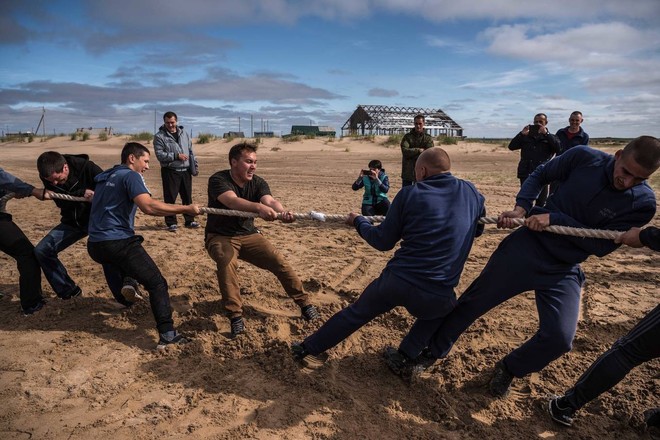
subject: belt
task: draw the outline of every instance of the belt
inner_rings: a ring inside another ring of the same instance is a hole
[[[186,168],[169,168],[174,171],[181,172],[188,171],[188,170],[187,166]]]

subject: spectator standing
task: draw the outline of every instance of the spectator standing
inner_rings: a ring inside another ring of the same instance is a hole
[[[163,115],[164,123],[154,137],[153,143],[156,156],[161,166],[161,174],[163,189],[163,199],[165,203],[174,204],[179,195],[183,205],[190,205],[192,201],[192,177],[198,175],[198,165],[193,152],[191,139],[183,127],[178,125],[178,118],[175,112],[169,111]],[[175,233],[178,227],[176,215],[166,215],[165,220],[167,230]],[[200,226],[193,215],[186,213],[184,217],[184,226],[188,228],[196,228]]]
[[[521,156],[517,170],[517,176],[520,181],[521,187],[532,172],[540,165],[548,161],[555,155],[561,153],[559,139],[548,131],[547,127],[548,121],[547,116],[543,113],[539,113],[534,116],[533,125],[526,125],[511,141],[508,147],[510,151],[521,150]],[[545,185],[537,195],[535,204],[538,206],[544,206],[549,192],[549,186]]]
[[[425,116],[419,113],[414,119],[414,128],[408,133],[403,136],[400,146],[402,151],[402,187],[412,185],[416,180],[414,172],[416,160],[423,151],[434,146],[432,136],[426,133],[424,128],[425,122]]]
[[[562,128],[557,131],[556,135],[560,142],[561,148],[558,155],[563,153],[573,147],[580,145],[588,145],[590,139],[588,134],[582,129],[581,125],[583,121],[583,114],[579,111],[573,111],[569,117],[569,126]]]

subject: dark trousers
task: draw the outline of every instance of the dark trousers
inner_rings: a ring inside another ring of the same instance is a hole
[[[547,198],[549,194],[549,185],[544,185],[546,186],[543,186],[539,194],[536,199],[535,204],[537,206],[542,207],[545,205]],[[521,187],[522,187],[527,178],[527,177],[523,178],[519,178]]]
[[[523,292],[534,290],[537,310],[539,317],[539,329],[531,338],[504,358],[505,365],[514,376],[519,377],[543,369],[546,365],[571,349],[577,326],[581,292],[584,276],[579,266],[558,261],[548,254],[533,235],[538,233],[522,227],[512,233],[502,241],[481,273],[460,297],[457,306],[444,320],[434,336],[431,345],[433,355],[438,358],[446,356],[457,339],[474,321],[490,310],[511,298]]]
[[[167,168],[161,168],[161,175],[163,187],[163,199],[165,203],[173,204],[176,202],[177,196],[181,197],[182,205],[188,205],[192,203],[192,174],[188,171],[177,171]],[[168,226],[177,224],[177,219],[175,214],[170,216],[165,216],[165,221]],[[195,217],[187,214],[183,214],[186,225],[195,220]]]
[[[34,306],[42,299],[41,276],[41,269],[34,253],[34,247],[19,227],[11,220],[11,216],[4,213],[0,213],[0,250],[16,260],[19,273],[19,291],[21,307],[25,310]]]
[[[167,282],[152,259],[142,246],[143,236],[134,236],[127,239],[96,242],[87,242],[88,252],[93,260],[103,265],[106,280],[115,298],[121,297],[120,291],[123,277],[127,276],[132,278],[144,286],[149,293],[149,300],[159,333],[163,333],[174,329]]]
[[[335,314],[316,332],[304,340],[304,346],[310,354],[317,355],[335,346],[363,326],[378,316],[391,310],[398,305],[406,308],[410,314],[421,320],[435,321],[447,315],[456,304],[454,289],[448,288],[443,292],[436,289],[421,289],[398,277],[389,270],[385,269],[380,276],[368,285],[356,302]],[[432,327],[437,329],[437,324]]]
[[[578,410],[587,403],[614,386],[619,382],[635,367],[650,360],[660,357],[660,305],[658,305],[641,320],[629,333],[622,337],[606,352],[597,359],[578,380],[574,386],[566,392],[563,400],[574,410]]]
[[[402,187],[409,186],[416,182],[413,180],[404,180],[406,179],[402,180]]]
[[[380,215],[385,216],[389,210],[390,204],[389,200],[386,199],[374,205],[364,204],[362,205],[361,212],[363,216],[369,216]]]

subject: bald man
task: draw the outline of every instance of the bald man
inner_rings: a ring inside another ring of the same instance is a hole
[[[402,344],[426,347],[440,320],[454,308],[456,301],[455,289],[475,236],[481,235],[484,226],[478,224],[479,218],[485,215],[484,198],[471,183],[454,177],[450,172],[450,158],[444,150],[437,146],[423,151],[415,163],[416,184],[402,188],[394,199],[385,221],[377,226],[372,225],[366,218],[355,213],[349,213],[347,224],[354,225],[359,235],[370,245],[381,252],[391,250],[402,239],[401,245],[378,278],[368,285],[356,302],[334,315],[316,332],[300,343],[292,346],[294,356],[310,367],[323,363],[325,351],[335,346],[371,320],[397,306],[404,306],[417,320],[414,325],[416,338],[405,338]]]

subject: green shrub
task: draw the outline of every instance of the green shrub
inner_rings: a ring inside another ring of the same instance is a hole
[[[154,136],[151,132],[140,132],[140,133],[132,135],[130,135],[129,140],[134,141],[141,141],[149,143],[153,140]]]
[[[90,136],[90,134],[89,132],[86,132],[82,133],[81,141],[85,141],[89,140]]]
[[[392,134],[384,141],[384,145],[389,146],[398,146],[400,145],[404,135],[402,134]]]
[[[198,136],[197,143],[200,144],[205,144],[210,142],[215,139],[215,135],[208,133],[200,133]]]
[[[28,137],[28,142],[30,143],[34,141],[34,136],[33,134],[29,134]]]
[[[78,136],[78,133],[76,132],[72,133],[71,132],[70,139],[71,140],[73,141],[77,140]]]
[[[439,145],[456,145],[458,142],[457,138],[443,135],[441,135],[436,137],[436,141],[437,141]]]
[[[299,135],[284,135],[286,136],[282,136],[282,141],[286,143],[297,142],[302,141],[302,137]]]
[[[275,146],[277,147],[273,147],[272,146],[271,151],[280,151],[281,149],[282,148]]]
[[[107,141],[108,139],[108,133],[105,131],[101,131],[98,136],[99,140],[103,141]]]
[[[314,133],[310,133],[305,135],[305,139],[315,139],[316,137],[316,135]]]

